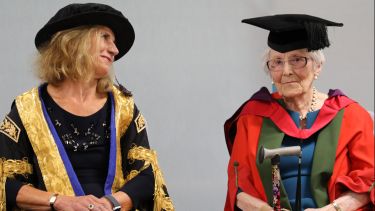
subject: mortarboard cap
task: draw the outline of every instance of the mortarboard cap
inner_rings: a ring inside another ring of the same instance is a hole
[[[304,14],[283,14],[281,15],[266,16],[247,19],[242,20],[242,22],[256,26],[270,31],[268,38],[268,46],[274,50],[282,53],[298,49],[307,48],[309,51],[322,49],[330,46],[327,33],[327,26],[343,26],[343,24]]]

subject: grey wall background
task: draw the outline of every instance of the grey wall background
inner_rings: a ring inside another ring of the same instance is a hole
[[[327,62],[316,85],[319,90],[326,91],[330,88],[340,88],[348,95],[358,101],[368,110],[374,110],[374,0],[316,0],[312,1],[300,0],[279,1],[275,0],[196,0],[192,1],[176,0],[116,0],[111,1],[96,1],[109,4],[123,12],[129,19],[135,28],[136,36],[135,44],[129,53],[114,65],[118,79],[134,92],[136,102],[148,121],[148,130],[151,146],[158,151],[160,164],[164,172],[169,191],[178,210],[223,210],[226,191],[226,166],[229,158],[223,135],[223,122],[247,99],[262,86],[270,86],[270,80],[262,69],[261,56],[266,46],[267,32],[240,22],[244,18],[281,13],[305,13],[344,23],[344,28],[329,29],[331,47],[325,51]],[[58,9],[74,1],[66,0],[53,1],[43,0],[0,0],[0,40],[1,44],[0,59],[1,64],[0,89],[0,115],[2,119],[9,110],[12,100],[21,93],[38,84],[37,80],[33,75],[33,61],[36,51],[33,43],[35,34]]]

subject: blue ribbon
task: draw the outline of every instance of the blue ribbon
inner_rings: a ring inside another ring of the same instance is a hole
[[[116,167],[116,147],[117,149],[116,142],[116,136],[115,117],[115,113],[114,104],[115,106],[114,98],[111,92],[109,95],[111,102],[111,108],[110,127],[110,132],[111,130],[110,137],[110,154],[109,159],[108,172],[104,188],[104,191],[105,195],[112,194],[112,185],[115,177]]]
[[[76,196],[84,196],[85,194],[83,189],[74,170],[67,154],[60,138],[58,135],[56,130],[48,114],[43,100],[41,96],[41,89],[43,85],[38,88],[39,93],[39,97],[41,102],[43,113],[56,144],[69,178],[73,189]],[[106,195],[112,193],[111,189],[114,180],[116,167],[116,132],[115,121],[114,98],[111,92],[109,95],[111,102],[111,106],[110,129],[110,150],[108,171],[106,181],[104,187],[104,192]]]

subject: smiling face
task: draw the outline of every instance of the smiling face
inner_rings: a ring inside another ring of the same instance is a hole
[[[93,46],[94,46],[92,50],[94,55],[95,71],[95,78],[101,78],[108,75],[114,61],[114,58],[119,52],[115,44],[115,36],[111,29],[103,26],[104,27],[100,27],[98,31],[97,36],[93,41]]]
[[[275,65],[276,69],[270,70],[270,75],[280,95],[287,98],[291,98],[300,96],[307,93],[312,87],[314,76],[319,74],[321,70],[322,65],[314,62],[309,53],[306,49],[300,49],[287,52],[283,53],[278,52],[271,49],[268,56],[268,61]]]

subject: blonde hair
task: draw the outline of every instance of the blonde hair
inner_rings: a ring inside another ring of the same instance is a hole
[[[37,70],[36,68],[37,76],[44,82],[56,85],[67,79],[75,81],[81,81],[85,82],[90,80],[93,76],[96,63],[95,59],[91,53],[93,49],[99,41],[98,33],[101,26],[81,26],[57,32],[52,38],[50,42],[46,44],[39,49],[40,53],[36,61]],[[110,73],[108,76],[99,79],[97,89],[101,93],[110,91],[112,86],[112,78]]]

